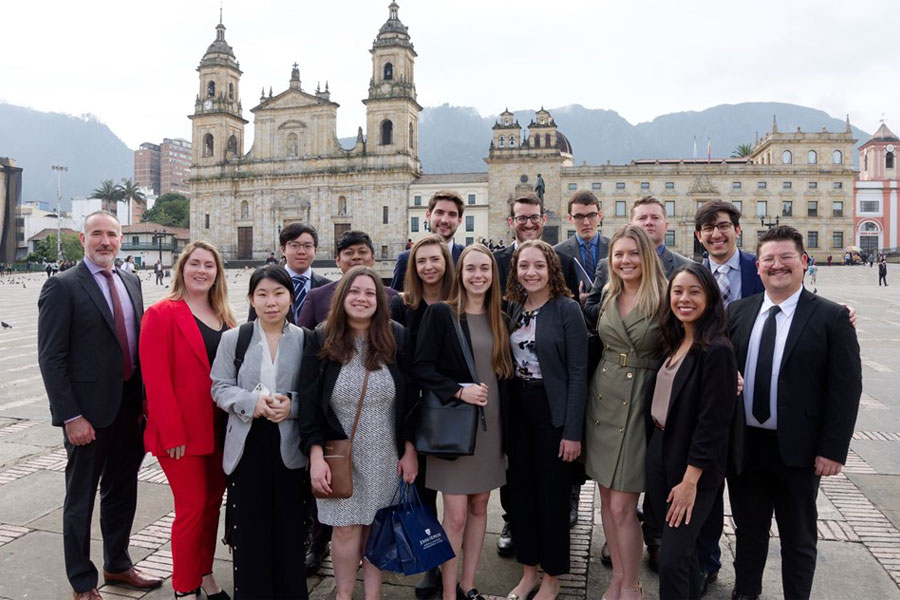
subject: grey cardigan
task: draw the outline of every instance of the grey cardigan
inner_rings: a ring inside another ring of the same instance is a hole
[[[223,468],[226,474],[231,474],[241,459],[246,439],[253,422],[253,414],[258,396],[251,391],[258,383],[264,348],[260,344],[263,335],[258,320],[254,324],[252,336],[236,381],[234,359],[239,331],[238,326],[227,331],[222,336],[211,371],[212,397],[216,404],[229,415],[224,446]],[[306,460],[300,449],[300,437],[298,420],[300,403],[297,393],[293,390],[295,377],[300,368],[302,358],[305,331],[287,322],[279,345],[277,359],[277,389],[271,392],[283,393],[291,398],[291,412],[289,418],[278,424],[281,438],[280,448],[282,460],[288,469],[297,469],[305,466]]]

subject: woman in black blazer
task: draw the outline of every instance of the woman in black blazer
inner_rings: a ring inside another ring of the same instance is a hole
[[[538,564],[546,573],[535,597],[543,599],[555,598],[559,593],[559,576],[569,572],[569,501],[573,475],[570,463],[580,455],[587,388],[587,329],[579,304],[571,298],[556,252],[545,241],[533,240],[519,244],[513,256],[507,286],[510,338],[515,374],[510,387],[509,483],[510,515],[515,534],[516,559],[524,566],[522,579],[507,597],[513,600],[526,599],[538,583]]]
[[[648,386],[646,421],[648,445],[647,458],[647,493],[654,495],[654,506],[666,506],[665,522],[659,524],[663,533],[659,559],[660,599],[700,598],[701,577],[696,550],[697,537],[709,513],[725,474],[729,427],[736,406],[737,368],[734,350],[726,335],[727,321],[718,285],[708,269],[697,263],[690,263],[677,270],[668,287],[667,307],[660,324],[666,351],[666,358],[656,376],[655,384]]]

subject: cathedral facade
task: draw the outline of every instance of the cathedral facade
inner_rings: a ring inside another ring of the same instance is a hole
[[[261,260],[277,249],[278,234],[284,225],[298,220],[310,223],[319,231],[320,257],[330,256],[339,235],[352,228],[366,231],[374,238],[377,258],[393,259],[406,245],[408,223],[406,206],[408,185],[422,173],[418,155],[418,121],[421,108],[416,100],[414,70],[416,54],[407,29],[398,18],[398,4],[391,2],[388,19],[380,29],[371,47],[372,73],[366,105],[366,132],[360,127],[354,147],[342,148],[336,133],[337,104],[331,100],[328,88],[310,93],[302,88],[298,65],[294,64],[287,89],[276,95],[263,93],[253,109],[254,133],[250,148],[245,152],[245,125],[240,88],[241,69],[231,46],[225,41],[225,27],[220,21],[215,38],[198,65],[199,87],[192,116],[193,163],[190,187],[192,195],[190,225],[192,239],[207,239],[218,246],[227,260]]]

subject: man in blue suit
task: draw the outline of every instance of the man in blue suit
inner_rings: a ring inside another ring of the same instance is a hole
[[[438,191],[431,197],[425,216],[432,233],[439,235],[448,244],[448,248],[455,264],[464,247],[453,240],[462,219],[464,210],[464,201],[460,195],[451,191]],[[395,266],[390,288],[402,293],[410,250],[406,250],[399,255]]]

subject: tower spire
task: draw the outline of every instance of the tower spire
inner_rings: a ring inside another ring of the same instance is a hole
[[[772,129],[772,133],[777,133],[778,131],[777,125],[776,116],[777,115],[773,114]]]
[[[223,0],[220,0],[220,14],[219,23],[220,25],[223,24]]]

